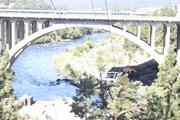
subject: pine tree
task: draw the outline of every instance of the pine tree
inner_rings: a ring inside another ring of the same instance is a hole
[[[148,89],[146,96],[148,103],[146,107],[140,111],[140,115],[142,116],[143,115],[144,119],[163,120],[178,120],[180,117],[180,66],[176,65],[176,53],[174,52],[174,48],[172,45],[169,49],[168,55],[165,58],[163,64],[160,65],[159,68],[158,78],[155,81]]]
[[[117,80],[112,83],[112,85],[109,90],[108,93],[109,94],[106,99],[107,99],[108,103],[107,107],[109,112],[113,116],[114,120],[120,120],[118,119],[124,120],[131,119],[132,117],[133,112],[135,112],[140,109],[143,105],[144,103],[144,99],[139,95],[138,95],[137,91],[142,85],[142,83],[138,82],[132,82],[128,79],[127,75],[121,75],[117,77]]]
[[[8,57],[9,59],[7,52],[3,51],[1,51],[0,56],[0,120],[15,120],[17,119],[16,112],[17,109],[16,108],[14,105],[15,95],[13,92],[12,85],[11,85],[14,74],[13,73],[10,69],[5,69],[8,63]]]
[[[75,96],[73,98],[74,101],[71,106],[72,108],[72,112],[73,112],[80,117],[85,119],[88,120],[104,120],[104,110],[100,108],[102,108],[102,105],[101,100],[98,96],[100,92],[100,86],[99,81],[95,78],[91,76],[81,80],[80,87],[77,91]]]

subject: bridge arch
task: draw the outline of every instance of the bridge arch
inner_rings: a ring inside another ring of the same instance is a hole
[[[55,24],[55,25],[45,28],[32,34],[24,39],[11,49],[9,51],[10,65],[12,65],[12,64],[21,52],[28,46],[36,39],[50,32],[55,31],[61,29],[73,27],[87,27],[101,29],[109,31],[113,33],[115,33],[124,37],[128,39],[133,42],[139,46],[152,56],[152,58],[154,58],[159,64],[162,60],[162,56],[157,53],[157,52],[153,50],[151,46],[146,43],[136,36],[113,26],[109,27],[109,25],[101,25],[77,24],[65,24],[67,25],[61,24]]]

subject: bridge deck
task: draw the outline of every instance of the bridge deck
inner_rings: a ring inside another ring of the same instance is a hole
[[[48,19],[69,19],[76,20],[74,19],[89,20],[108,20],[108,18],[106,12],[102,11],[99,11],[94,14],[94,12],[88,11],[84,12],[76,11],[55,11],[51,10],[47,11],[41,10],[6,10],[0,9],[0,18],[31,18]],[[154,22],[176,22],[174,23],[180,22],[180,17],[162,17],[146,16],[143,14],[133,13],[129,12],[129,14],[124,12],[125,13],[110,12],[109,15],[109,19],[111,19],[111,21],[123,21],[121,20],[130,21],[144,21],[149,22],[147,21]]]

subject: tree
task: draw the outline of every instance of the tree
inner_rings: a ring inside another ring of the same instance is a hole
[[[132,117],[133,116],[129,113],[135,112],[140,109],[143,106],[144,102],[143,98],[137,94],[137,89],[141,86],[141,82],[130,82],[126,75],[122,76],[118,76],[117,80],[105,84],[100,81],[99,81],[93,77],[91,77],[81,80],[80,88],[77,91],[76,96],[72,97],[74,101],[72,105],[72,112],[73,112],[80,117],[83,118],[90,120],[104,120],[108,113],[109,114],[115,119],[113,120],[117,120],[121,118],[124,119],[128,119]],[[100,97],[94,100],[95,95]]]
[[[45,2],[47,1],[41,0],[14,0],[14,4],[15,4],[13,8],[20,9],[44,9],[44,10],[48,9],[52,9],[52,7]]]
[[[176,16],[176,10],[172,7],[174,6],[163,6],[163,7],[159,9],[152,12],[151,15],[154,16]]]
[[[71,108],[72,106],[72,111],[70,112],[74,112],[77,115],[82,118],[85,118],[87,120],[93,120],[104,119],[103,110],[101,108],[102,105],[100,101],[101,101],[100,98],[96,97],[99,95],[100,91],[100,85],[97,79],[91,76],[90,76],[83,79],[81,80],[80,87],[76,92],[76,96],[73,97],[74,102],[72,103]]]
[[[139,95],[138,95],[137,91],[140,87],[142,84],[139,82],[130,82],[130,81],[127,76],[128,75],[119,75],[116,80],[117,81],[114,81],[108,91],[108,94],[106,99],[108,103],[107,108],[110,110],[108,110],[113,117],[115,119],[113,120],[126,119],[124,120],[129,119],[133,116],[129,113],[135,112],[140,109],[143,105],[144,103],[144,99]]]
[[[158,78],[155,81],[147,90],[146,95],[147,103],[146,107],[143,108],[137,116],[143,116],[144,119],[148,119],[169,120],[178,120],[180,117],[180,105],[179,107],[180,101],[180,96],[179,92],[180,88],[180,66],[176,65],[176,53],[174,52],[174,48],[175,47],[171,46],[168,52],[168,54],[165,58],[163,64],[160,65],[159,68]]]
[[[8,63],[8,56],[7,52],[3,51],[1,51],[0,56],[0,120],[13,120],[17,119],[16,110],[17,112],[17,107],[14,106],[15,94],[13,92],[12,86],[11,84],[14,74],[10,69],[5,69]]]

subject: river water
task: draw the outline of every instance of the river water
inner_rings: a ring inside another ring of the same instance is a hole
[[[54,56],[58,54],[64,50],[64,49],[72,46],[76,43],[72,41],[63,41],[61,42],[55,43],[51,43],[34,45],[30,46],[23,51],[23,52],[17,59],[12,66],[12,69],[15,73],[15,77],[13,81],[13,88],[18,98],[19,97],[23,95],[23,94],[28,93],[32,95],[35,100],[53,100],[58,96],[70,97],[74,96],[77,88],[65,82],[61,83],[58,85],[51,85],[50,83],[56,82],[59,73],[54,69],[53,62]],[[110,33],[95,33],[97,34],[88,35],[88,37],[92,39],[94,41],[99,42],[103,40]],[[78,39],[76,41],[77,44],[82,43],[84,42],[85,38]]]

